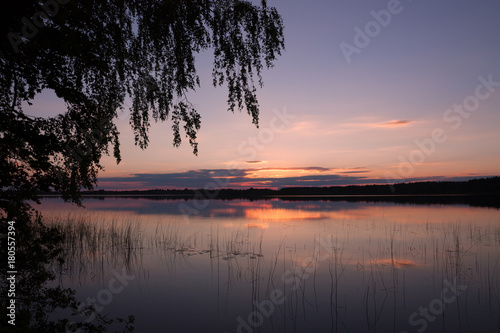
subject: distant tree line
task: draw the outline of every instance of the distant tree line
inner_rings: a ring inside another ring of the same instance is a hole
[[[411,195],[415,196],[420,195],[487,195],[495,197],[500,196],[500,177],[476,179],[465,181],[415,182],[381,185],[360,185],[317,187],[286,187],[276,190],[264,188],[234,189],[222,189],[218,190],[217,198],[221,199],[240,198],[257,198],[291,196],[329,196],[333,195],[342,196],[369,196],[376,195],[381,196],[396,195]],[[85,196],[115,196],[119,195],[128,196],[168,196],[189,198],[204,192],[204,190],[198,189],[166,189],[119,191],[108,191],[104,190],[94,191],[87,191],[81,192]],[[56,192],[45,192],[40,195],[55,194],[59,194]]]

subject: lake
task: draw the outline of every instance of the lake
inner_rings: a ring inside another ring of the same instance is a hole
[[[459,205],[427,205],[361,201],[277,199],[261,200],[176,200],[157,197],[93,197],[84,199],[85,209],[63,203],[60,198],[44,198],[38,208],[51,223],[64,225],[76,235],[65,248],[66,262],[61,266],[54,263],[50,267],[58,277],[54,284],[74,288],[78,299],[85,303],[93,302],[100,313],[115,317],[135,315],[135,332],[453,332],[499,332],[500,308],[500,209]],[[82,322],[94,319],[81,317]]]

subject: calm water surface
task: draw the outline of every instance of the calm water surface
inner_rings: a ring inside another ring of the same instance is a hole
[[[59,221],[83,221],[94,226],[95,244],[66,250],[67,262],[61,267],[51,267],[58,275],[57,284],[76,289],[78,299],[84,303],[94,301],[97,309],[114,317],[125,317],[130,314],[136,317],[136,332],[435,332],[498,332],[500,316],[500,211],[496,209],[437,205],[433,206],[333,201],[233,200],[229,201],[213,200],[204,202],[139,198],[85,198],[85,209],[63,203],[60,198],[45,198],[39,208],[47,218]],[[120,235],[126,235],[127,244],[119,243]]]

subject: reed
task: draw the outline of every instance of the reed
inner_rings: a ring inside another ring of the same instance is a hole
[[[89,215],[83,214],[69,214],[65,216],[57,216],[46,219],[45,223],[59,231],[63,237],[61,257],[51,265],[53,269],[60,277],[65,275],[82,279],[88,276],[102,275],[105,267],[119,268],[124,266],[130,268],[140,261],[145,242],[144,235],[141,224],[133,220],[119,220],[115,217],[110,221],[103,219],[97,220]]]

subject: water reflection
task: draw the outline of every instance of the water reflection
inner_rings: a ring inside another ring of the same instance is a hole
[[[58,270],[60,284],[75,287],[83,299],[97,293],[116,270],[126,267],[136,278],[106,309],[118,313],[133,313],[136,317],[136,331],[170,331],[252,332],[324,332],[388,332],[497,331],[499,316],[500,211],[496,209],[478,208],[462,205],[400,205],[392,203],[371,203],[336,201],[250,201],[240,200],[228,201],[214,200],[186,219],[178,208],[185,200],[156,200],[120,198],[105,198],[104,200],[86,199],[84,216],[76,207],[62,205],[59,199],[45,199],[42,206],[45,216],[63,221],[79,219],[84,224],[73,223],[75,237],[67,245],[68,264]]]
[[[57,276],[53,270],[54,264],[61,266],[65,263],[62,257],[66,257],[69,252],[61,254],[64,237],[56,228],[48,227],[42,223],[40,216],[34,216],[31,220],[19,221],[10,221],[2,225],[2,234],[8,230],[9,252],[9,259],[14,256],[9,265],[9,270],[5,269],[0,271],[0,289],[7,292],[0,299],[2,310],[2,317],[0,325],[4,330],[8,327],[8,332],[108,332],[108,329],[120,329],[124,332],[133,332],[133,315],[126,318],[112,318],[92,304],[80,301],[74,296],[74,289],[65,287],[53,282]],[[116,278],[123,280],[124,277],[130,278],[124,268],[109,285],[112,291],[116,293],[123,287],[116,288]],[[6,237],[0,237],[0,254],[7,259]],[[112,298],[111,290],[104,290],[100,292],[108,292]]]

